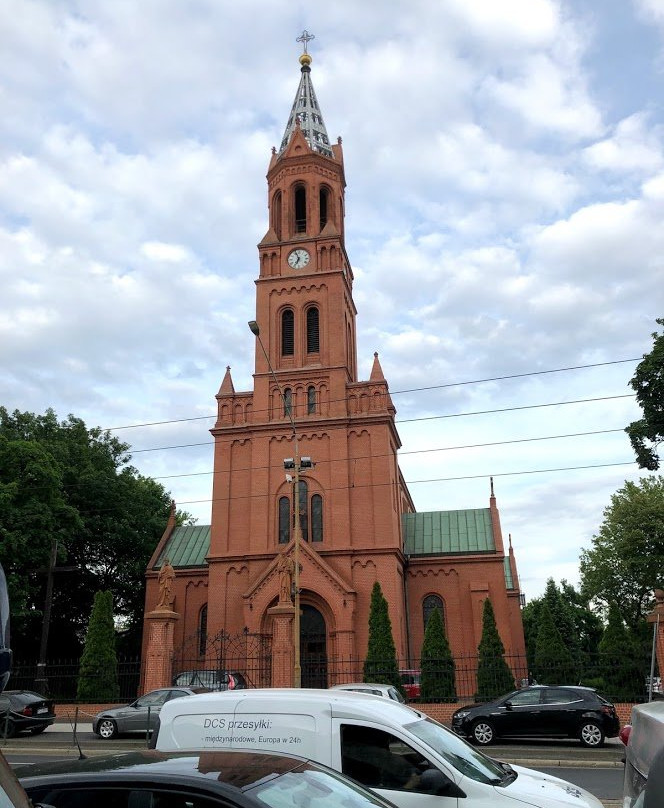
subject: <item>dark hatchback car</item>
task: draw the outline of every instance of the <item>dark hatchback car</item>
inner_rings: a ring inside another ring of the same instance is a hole
[[[309,761],[277,753],[223,750],[191,753],[165,753],[146,750],[117,755],[24,766],[19,771],[20,781],[33,802],[61,808],[165,808],[212,808],[219,805],[228,808],[285,808],[289,806],[302,806],[306,808],[328,808],[335,805],[347,808],[394,808],[388,802],[334,771]]]
[[[40,734],[55,721],[54,702],[35,692],[26,690],[5,690],[0,696],[0,738],[10,738],[21,732],[26,731],[33,735]]]
[[[605,737],[616,737],[620,729],[619,720],[614,706],[591,688],[576,686],[543,686],[535,685],[512,692],[492,702],[461,708],[452,715],[452,727],[455,732],[481,745],[490,744],[500,737],[510,738],[521,737],[543,737],[578,738],[583,745],[590,747],[602,747]]]

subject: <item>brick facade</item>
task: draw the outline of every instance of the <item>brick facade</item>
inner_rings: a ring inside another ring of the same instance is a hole
[[[309,143],[298,121],[284,150],[273,153],[267,173],[269,227],[260,244],[255,317],[261,334],[256,343],[253,391],[235,392],[229,367],[216,397],[213,503],[207,558],[199,567],[176,567],[174,610],[182,617],[173,627],[175,647],[182,646],[199,630],[205,606],[208,634],[272,634],[272,680],[282,682],[290,663],[289,627],[293,622],[279,605],[278,553],[293,553],[294,538],[283,533],[284,524],[292,523],[294,486],[284,472],[284,458],[312,457],[315,467],[301,476],[307,486],[303,524],[307,534],[300,551],[301,605],[322,618],[324,654],[332,661],[363,657],[367,648],[369,600],[374,581],[379,581],[388,603],[398,657],[402,660],[419,658],[423,635],[422,602],[428,594],[437,594],[444,603],[446,629],[454,656],[475,654],[480,639],[483,600],[491,597],[501,637],[508,653],[524,655],[516,564],[511,547],[508,555],[513,584],[506,587],[505,554],[496,501],[491,491],[490,506],[495,550],[486,552],[408,558],[403,551],[402,514],[416,510],[399,470],[397,452],[401,445],[395,424],[395,410],[377,353],[367,382],[357,379],[356,311],[353,299],[353,272],[344,247],[345,175],[341,141],[322,154]],[[175,524],[172,519],[147,569],[146,614],[154,608],[159,596],[157,571],[166,554]],[[144,659],[159,661],[145,631]],[[310,58],[301,57],[303,81],[308,81]]]

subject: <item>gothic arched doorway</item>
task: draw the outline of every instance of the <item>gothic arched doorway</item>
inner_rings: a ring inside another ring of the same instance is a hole
[[[315,607],[304,603],[301,607],[300,632],[301,639],[300,648],[302,677],[302,687],[313,688],[327,688],[327,680],[326,626],[323,615]]]

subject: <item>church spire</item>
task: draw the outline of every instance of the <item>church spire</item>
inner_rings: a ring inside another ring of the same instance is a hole
[[[301,36],[297,38],[297,42],[302,42],[304,50],[299,59],[301,66],[301,78],[279,150],[279,155],[284,152],[298,124],[311,149],[325,156],[332,158],[333,154],[327,132],[314,90],[310,75],[312,58],[307,51],[308,42],[314,39],[314,35],[304,30]]]

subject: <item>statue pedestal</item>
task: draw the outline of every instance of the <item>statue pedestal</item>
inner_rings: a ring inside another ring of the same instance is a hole
[[[293,624],[295,612],[294,606],[289,603],[281,603],[269,609],[267,613],[272,619],[272,687],[292,687],[294,683],[294,661]]]
[[[145,615],[145,626],[147,630],[148,636],[145,658],[145,667],[142,692],[147,692],[157,688],[168,687],[172,684],[172,661],[174,645],[174,632],[175,624],[179,619],[180,615],[168,609],[158,609]]]

